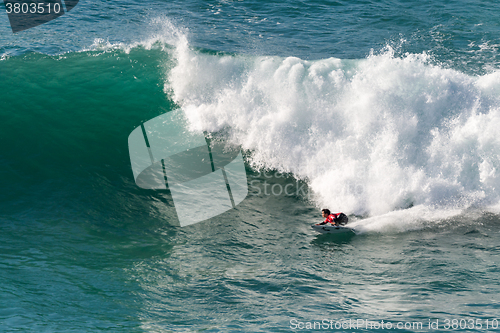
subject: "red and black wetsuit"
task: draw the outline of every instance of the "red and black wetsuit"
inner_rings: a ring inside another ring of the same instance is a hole
[[[328,223],[335,224],[334,220],[342,213],[338,213],[336,214],[331,214],[326,218],[324,222],[323,222],[318,225],[323,225]]]

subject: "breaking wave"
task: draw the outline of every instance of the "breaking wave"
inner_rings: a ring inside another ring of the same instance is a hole
[[[432,208],[459,209],[494,205],[499,202],[500,186],[500,141],[497,136],[500,125],[500,71],[481,76],[472,76],[431,63],[426,53],[396,57],[390,46],[378,54],[370,54],[366,59],[350,60],[332,58],[308,61],[293,57],[250,56],[219,54],[194,50],[180,33],[174,48],[170,50],[175,63],[168,71],[164,90],[184,109],[193,129],[222,133],[228,139],[251,152],[249,161],[254,168],[279,170],[306,181],[314,193],[314,202],[319,206],[335,207],[351,214],[372,216],[417,206]]]

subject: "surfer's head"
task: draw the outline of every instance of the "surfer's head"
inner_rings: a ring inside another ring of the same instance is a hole
[[[325,216],[325,218],[329,216],[331,213],[329,209],[322,209],[322,214],[324,218]]]

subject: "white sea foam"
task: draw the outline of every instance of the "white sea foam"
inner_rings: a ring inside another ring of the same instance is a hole
[[[386,216],[390,220],[397,210],[424,206],[426,211],[443,210],[450,212],[474,206],[483,207],[498,204],[500,191],[500,141],[497,136],[500,125],[500,71],[475,78],[454,70],[429,64],[427,54],[408,54],[403,58],[395,57],[391,49],[360,60],[344,60],[332,58],[315,61],[307,61],[295,58],[214,55],[192,50],[184,38],[179,38],[172,52],[176,64],[168,73],[165,90],[185,111],[193,129],[214,132],[225,129],[230,140],[253,152],[250,163],[255,167],[290,172],[298,178],[307,180],[313,192],[316,204],[353,214]]]
[[[170,49],[174,45],[178,48],[183,46],[187,48],[188,42],[187,38],[188,34],[188,29],[182,28],[175,24],[169,19],[163,16],[161,16],[150,19],[150,30],[148,34],[148,38],[140,39],[139,41],[126,43],[122,42],[112,42],[97,37],[90,46],[81,50],[82,52],[91,51],[105,51],[121,50],[128,54],[133,49],[139,47],[149,50],[157,47],[165,51]]]

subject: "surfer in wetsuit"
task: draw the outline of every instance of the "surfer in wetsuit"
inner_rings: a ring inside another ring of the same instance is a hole
[[[348,219],[346,215],[342,212],[338,213],[331,213],[329,209],[322,209],[322,215],[325,219],[326,220],[321,223],[320,223],[316,225],[323,225],[329,223],[336,226],[347,223]]]

